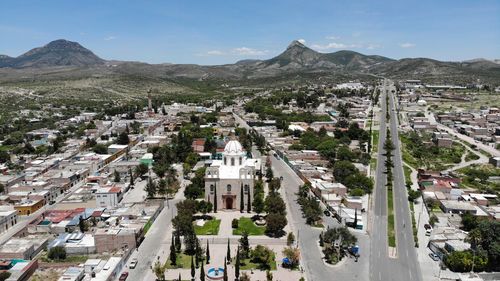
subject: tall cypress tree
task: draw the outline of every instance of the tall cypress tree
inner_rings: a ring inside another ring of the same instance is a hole
[[[223,279],[224,281],[228,281],[227,268],[227,262],[225,257],[224,262],[223,277]]]
[[[175,231],[175,248],[177,253],[180,253],[181,251],[182,244],[181,242],[180,233],[179,231]]]
[[[210,262],[210,256],[209,243],[207,238],[206,256],[206,263],[209,264]]]
[[[243,213],[244,211],[244,196],[243,189],[243,185],[241,182],[240,193],[240,213]]]
[[[235,269],[235,274],[236,280],[239,280],[240,272],[240,261],[239,246],[238,247],[236,256]]]
[[[202,261],[201,265],[200,274],[200,281],[205,281],[205,275],[204,268],[204,264]]]
[[[217,190],[217,185],[215,182],[214,189],[214,200],[213,205],[214,209],[214,213],[217,213],[218,205]]]
[[[228,237],[227,248],[227,259],[230,263],[231,260],[231,256],[230,245],[230,240]]]
[[[171,265],[176,265],[177,253],[174,237],[172,235],[172,242],[170,246],[170,254],[169,258],[171,262]]]
[[[195,268],[194,259],[192,255],[191,258],[191,273],[192,281],[196,280],[194,279],[195,275]]]
[[[247,213],[251,213],[252,209],[251,204],[251,200],[252,200],[250,195],[251,195],[250,191],[250,187],[248,185],[247,201]]]

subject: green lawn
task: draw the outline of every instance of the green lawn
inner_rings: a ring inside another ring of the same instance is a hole
[[[479,160],[477,159],[481,158],[477,155],[469,151],[468,150],[466,157],[465,156],[465,161]]]
[[[377,153],[378,149],[379,137],[379,131],[377,130],[373,130],[372,133],[373,140],[372,149],[373,153]]]
[[[173,269],[182,268],[187,269],[191,268],[191,256],[182,253],[178,254],[177,253],[176,265],[171,265],[169,258],[165,264],[165,267],[168,269]]]
[[[408,167],[404,165],[403,166],[404,173],[405,179],[405,183],[411,183],[411,169]]]
[[[370,168],[374,171],[376,170],[377,164],[377,159],[375,158],[371,158],[370,161],[370,166],[373,168]]]
[[[221,221],[222,220],[217,220],[213,219],[205,222],[206,223],[202,226],[200,226],[194,225],[194,228],[196,235],[216,235],[218,234]]]
[[[153,223],[151,219],[145,224],[144,229],[144,234],[146,234],[152,225]]]
[[[412,221],[413,234],[414,238],[415,246],[418,247],[418,230],[416,225],[416,221],[414,213],[414,204],[413,202],[409,202],[410,206],[411,213],[410,213]]]
[[[260,269],[260,264],[251,262],[251,260],[249,259],[242,259],[241,261],[240,268],[241,270]],[[277,267],[275,255],[273,255],[271,265],[271,270],[277,270]]]
[[[396,247],[395,228],[394,208],[392,187],[390,188],[388,187],[387,193],[388,213],[388,241],[389,247]]]
[[[246,231],[249,235],[253,236],[260,235],[264,235],[265,231],[265,227],[261,226],[257,226],[250,218],[243,217],[239,219],[239,220],[237,229],[233,229],[233,235],[242,235],[242,233]]]

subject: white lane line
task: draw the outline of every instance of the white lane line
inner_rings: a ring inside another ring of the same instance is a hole
[[[383,280],[381,278],[381,272],[379,270],[379,280]]]

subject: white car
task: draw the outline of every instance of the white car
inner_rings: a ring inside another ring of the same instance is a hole
[[[129,264],[129,268],[132,269],[134,269],[137,265],[138,261],[137,258],[134,258]]]

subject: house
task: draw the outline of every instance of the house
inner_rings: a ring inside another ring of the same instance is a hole
[[[14,205],[14,209],[18,212],[18,215],[28,215],[32,214],[44,206],[45,203],[43,199],[35,199],[33,200],[29,199],[25,199],[19,203]]]
[[[10,206],[6,208],[0,208],[0,233],[6,231],[17,223],[17,215],[18,211],[13,209]]]
[[[96,206],[99,207],[113,207],[117,205],[122,200],[123,196],[123,194],[121,188],[116,186],[112,186],[108,187],[101,187],[96,190],[95,194],[96,202]]]
[[[462,201],[446,200],[441,200],[440,202],[440,206],[444,213],[462,214],[467,213],[474,214],[478,213],[476,207],[469,202]]]

